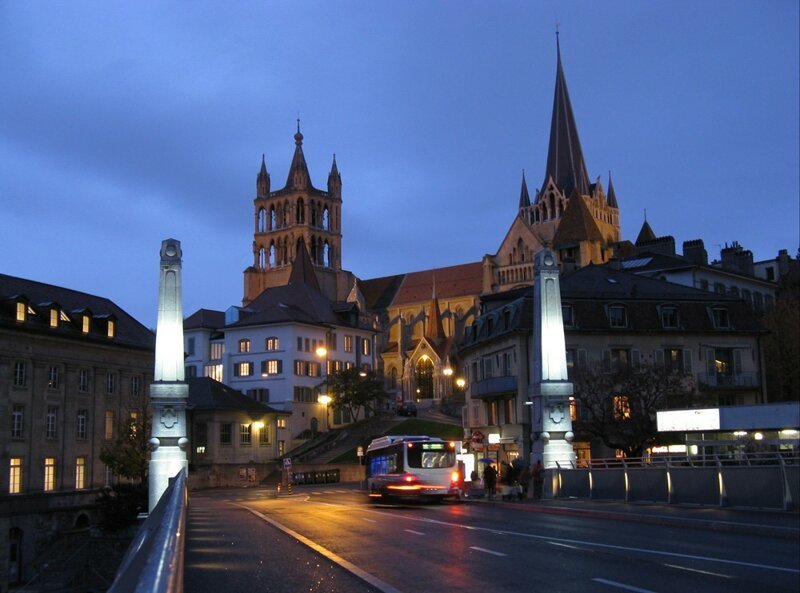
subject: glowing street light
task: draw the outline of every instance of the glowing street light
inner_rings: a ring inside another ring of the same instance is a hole
[[[326,431],[329,430],[329,419],[328,413],[329,405],[332,401],[332,397],[326,394],[322,394],[318,396],[318,403],[322,404],[325,408],[326,427]]]
[[[458,388],[458,389],[462,390],[464,389],[466,385],[466,380],[462,377],[460,377],[456,379],[455,383]]]

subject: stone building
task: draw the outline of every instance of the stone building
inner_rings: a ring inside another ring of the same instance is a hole
[[[9,584],[27,581],[33,575],[33,563],[60,533],[90,524],[98,490],[117,481],[99,459],[101,448],[148,409],[148,387],[153,380],[154,335],[109,299],[72,290],[0,274],[0,417],[0,458],[5,467],[0,476],[0,590],[7,591]]]

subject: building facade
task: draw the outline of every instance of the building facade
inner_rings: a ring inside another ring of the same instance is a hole
[[[90,523],[98,490],[117,481],[99,458],[101,448],[147,412],[148,388],[153,379],[154,335],[108,299],[59,287],[0,274],[0,417],[0,456],[5,468],[0,474],[0,568],[0,589],[7,590],[9,583],[21,583],[32,576],[32,563],[58,534]]]

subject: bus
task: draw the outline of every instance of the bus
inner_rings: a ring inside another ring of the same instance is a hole
[[[424,436],[384,436],[372,441],[366,452],[366,490],[372,500],[399,498],[425,500],[441,500],[447,498],[459,498],[459,487],[462,477],[458,469],[456,456],[458,442]]]

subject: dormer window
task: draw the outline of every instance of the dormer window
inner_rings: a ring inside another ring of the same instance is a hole
[[[611,305],[608,309],[608,314],[611,328],[623,328],[627,327],[627,321],[626,308],[622,305]]]
[[[676,307],[672,306],[662,306],[661,309],[661,319],[662,327],[666,329],[678,329],[678,311]]]
[[[57,328],[59,323],[59,313],[57,309],[51,309],[50,312],[50,327],[53,328]]]
[[[89,333],[90,331],[90,319],[89,315],[83,315],[82,318],[82,333]]]
[[[25,302],[17,302],[16,307],[16,321],[20,322],[24,322],[27,320],[29,313],[31,313],[30,309]]]
[[[721,307],[713,307],[712,310],[712,315],[714,327],[718,329],[726,329],[730,327],[728,312],[727,308]]]
[[[562,315],[563,323],[564,327],[574,327],[574,310],[572,305],[562,305]]]
[[[115,335],[115,321],[111,319],[109,319],[107,323],[107,337],[112,339]]]

